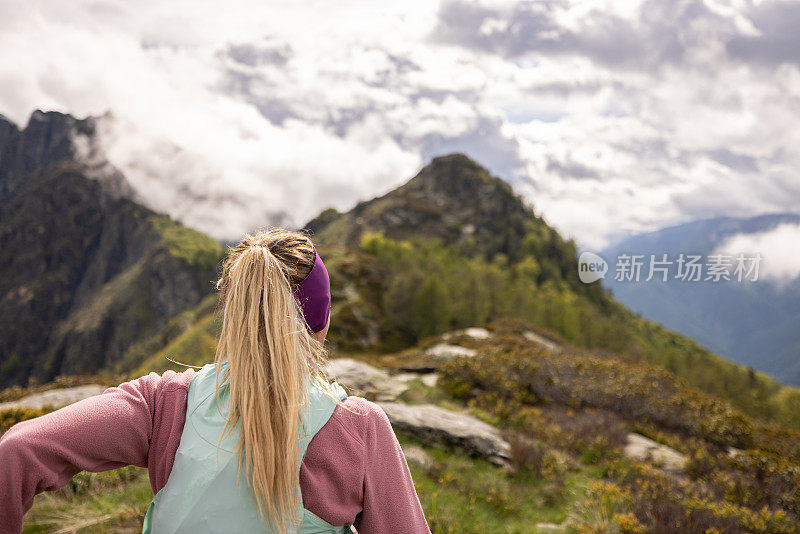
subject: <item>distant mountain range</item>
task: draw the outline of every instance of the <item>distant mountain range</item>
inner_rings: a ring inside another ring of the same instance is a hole
[[[674,278],[665,283],[655,281],[634,283],[614,280],[613,266],[604,282],[619,301],[646,317],[693,338],[706,347],[732,360],[765,372],[785,383],[800,385],[800,280],[770,281],[762,275],[757,282],[719,281],[683,282]],[[620,254],[641,254],[647,258],[654,253],[658,259],[664,254],[674,260],[680,254],[694,254],[706,257],[731,238],[764,233],[785,224],[800,225],[800,216],[793,214],[775,214],[749,218],[715,218],[683,224],[626,238],[600,252],[601,256],[612,264]],[[739,251],[747,254],[760,251]]]
[[[380,197],[363,201],[345,214],[329,208],[304,225],[324,256],[332,278],[333,320],[327,343],[332,352],[375,352],[399,350],[446,331],[508,318],[531,322],[544,337],[580,347],[602,357],[653,364],[711,394],[726,399],[749,414],[800,426],[799,392],[721,358],[689,339],[633,314],[598,283],[584,284],[578,279],[576,246],[544,221],[511,187],[462,153],[438,157],[400,187]],[[101,152],[95,119],[80,120],[58,113],[35,112],[24,129],[0,118],[0,338],[0,386],[50,380],[61,374],[112,372],[133,375],[172,367],[168,357],[191,365],[212,360],[219,328],[212,282],[225,251],[221,244],[141,205],[138,195]]]

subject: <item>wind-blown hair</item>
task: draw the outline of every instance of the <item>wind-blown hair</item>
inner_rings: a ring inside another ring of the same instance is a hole
[[[261,515],[279,532],[286,532],[290,522],[299,515],[299,435],[301,410],[308,400],[306,383],[312,377],[319,378],[324,387],[330,383],[324,372],[325,347],[308,333],[301,307],[291,291],[312,269],[315,256],[313,244],[306,234],[278,228],[271,228],[244,236],[237,245],[230,247],[216,286],[220,293],[219,309],[222,313],[221,333],[215,356],[217,368],[227,361],[226,372],[217,374],[217,392],[226,379],[230,385],[230,410],[223,435],[229,435],[239,424],[240,436],[237,447],[240,475],[243,466]]]

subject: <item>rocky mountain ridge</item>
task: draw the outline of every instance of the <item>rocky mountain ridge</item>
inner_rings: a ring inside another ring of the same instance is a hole
[[[45,382],[60,374],[93,373],[119,358],[133,342],[160,329],[169,317],[195,305],[212,290],[210,283],[223,250],[215,242],[139,205],[125,178],[104,159],[95,139],[95,119],[80,120],[56,112],[35,112],[26,128],[22,129],[0,118],[0,247],[3,251],[0,268],[0,384],[23,383],[31,378]]]

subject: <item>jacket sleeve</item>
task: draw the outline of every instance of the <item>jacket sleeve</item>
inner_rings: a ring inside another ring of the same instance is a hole
[[[40,417],[15,424],[0,439],[0,533],[19,533],[22,529],[23,515],[31,508],[36,493],[55,490],[65,485],[74,475],[83,470],[97,472],[132,465],[146,467],[151,436],[156,386],[160,377],[155,373],[108,389],[103,394],[88,398]]]
[[[431,534],[403,452],[386,414],[377,404],[371,403],[372,407],[370,420],[366,433],[366,451],[367,457],[363,493],[363,508],[356,518],[355,526],[359,534],[383,534],[401,532],[405,534]]]

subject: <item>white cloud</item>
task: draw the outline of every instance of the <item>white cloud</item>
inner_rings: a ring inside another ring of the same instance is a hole
[[[782,284],[795,280],[800,274],[800,243],[800,224],[784,223],[772,229],[761,232],[746,234],[736,234],[718,246],[714,253],[730,255],[735,257],[742,253],[747,257],[754,257],[759,253],[762,258],[759,268],[759,278],[764,278]]]
[[[113,112],[104,122],[106,151],[149,204],[219,238],[230,238],[267,222],[300,225],[329,205],[344,209],[403,183],[435,154],[463,151],[513,183],[550,222],[585,246],[598,248],[611,237],[698,218],[795,210],[800,198],[800,129],[800,74],[790,23],[800,12],[783,3],[697,0],[674,5],[651,0],[525,3],[504,1],[480,2],[303,2],[249,0],[174,2],[106,0],[76,0],[67,4],[36,0],[5,0],[0,6],[0,111],[23,125],[34,108],[54,109],[82,116]]]

